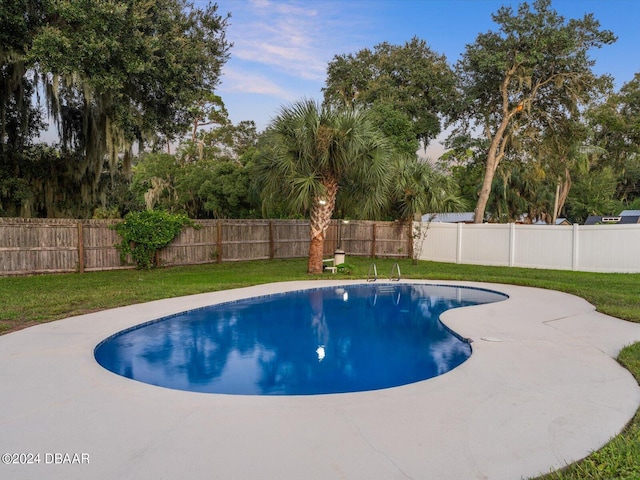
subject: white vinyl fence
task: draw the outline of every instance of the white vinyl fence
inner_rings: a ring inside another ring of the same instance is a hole
[[[591,225],[553,226],[508,224],[414,223],[414,252],[418,259],[454,263],[601,272],[617,272],[640,273],[640,225]]]

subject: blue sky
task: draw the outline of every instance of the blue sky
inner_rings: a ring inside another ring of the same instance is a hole
[[[327,65],[335,55],[356,52],[384,41],[399,45],[416,36],[426,41],[433,50],[446,56],[453,65],[465,50],[465,45],[473,43],[478,33],[497,29],[490,16],[503,5],[510,5],[517,9],[518,1],[496,0],[218,0],[219,13],[232,13],[226,37],[234,44],[230,59],[223,69],[222,81],[217,92],[223,98],[233,122],[254,120],[259,130],[263,130],[283,106],[302,98],[321,99]],[[593,13],[603,28],[612,30],[619,40],[614,44],[592,52],[592,57],[597,60],[596,73],[608,73],[614,76],[617,89],[640,71],[640,27],[640,0],[552,0],[552,7],[567,19],[580,18],[586,13]],[[205,0],[196,0],[196,5],[203,4]]]

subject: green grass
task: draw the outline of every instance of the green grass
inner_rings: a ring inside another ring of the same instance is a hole
[[[24,277],[0,277],[0,331],[8,332],[36,324],[103,309],[165,298],[206,292],[277,281],[310,278],[305,272],[305,264],[299,260],[289,261],[227,263],[220,264],[150,270],[127,270],[72,274],[48,275]]]
[[[318,279],[306,273],[306,259],[239,262],[151,270],[147,271],[129,270],[21,277],[0,277],[0,331],[12,331],[30,325],[103,309],[164,298],[287,280]],[[403,260],[399,262],[403,277],[450,280],[463,280],[514,284],[554,289],[579,295],[596,305],[599,311],[618,317],[640,322],[640,274],[607,274],[448,264],[431,262],[420,262],[415,266],[411,260]],[[326,274],[319,278],[366,278],[372,259],[349,257],[349,265],[354,266],[351,276]],[[375,259],[380,277],[388,276],[395,261],[387,259]]]
[[[352,275],[330,274],[311,276],[306,273],[306,260],[302,259],[225,263],[144,271],[132,270],[22,277],[0,277],[0,333],[7,333],[36,324],[108,308],[172,297],[280,281],[353,278],[366,278],[372,259],[349,257],[348,262],[353,268]],[[399,264],[404,278],[476,281],[520,285],[553,289],[581,296],[596,306],[600,312],[640,323],[640,274],[610,274],[462,265],[428,262],[420,262],[415,266],[411,260],[401,260]],[[540,478],[540,480],[609,479],[640,479],[640,412],[625,430],[602,449],[580,462]],[[640,381],[640,344],[636,344],[622,350],[618,360]],[[387,259],[375,259],[380,278],[388,277],[395,261]]]

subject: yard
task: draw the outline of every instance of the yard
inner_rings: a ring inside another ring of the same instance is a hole
[[[306,259],[245,262],[236,262],[144,271],[136,270],[124,270],[92,273],[0,278],[0,333],[7,333],[41,323],[103,309],[164,298],[287,280],[313,280],[306,272]],[[640,323],[640,274],[608,274],[462,265],[426,262],[420,262],[415,266],[411,260],[401,260],[399,264],[403,278],[413,278],[474,281],[513,284],[553,289],[581,296],[593,304],[603,313]],[[632,479],[640,476],[640,415],[636,414],[635,418],[624,432],[603,449],[561,473],[551,474],[544,479]],[[640,343],[623,349],[618,360],[640,381]],[[350,275],[324,273],[323,278],[366,278],[372,259],[349,257],[347,261],[353,270]],[[395,260],[375,259],[380,278],[389,276]]]

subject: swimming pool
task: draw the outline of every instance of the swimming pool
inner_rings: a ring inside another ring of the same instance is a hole
[[[471,354],[471,345],[439,322],[439,314],[451,308],[495,302],[508,298],[505,294],[476,288],[417,284],[361,284],[326,288],[316,288],[234,301],[172,315],[118,333],[100,343],[93,352],[99,364],[116,374],[153,385],[198,392],[250,395],[302,395],[340,393],[381,389],[417,382],[445,373],[465,361]]]

